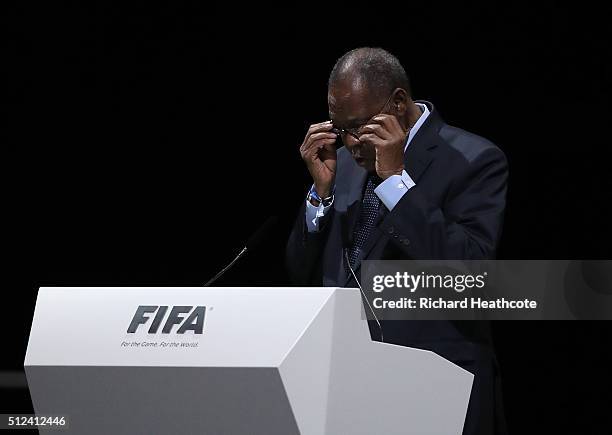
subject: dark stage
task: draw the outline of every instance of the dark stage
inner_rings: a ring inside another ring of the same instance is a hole
[[[288,282],[283,259],[285,241],[311,181],[297,151],[309,124],[327,120],[327,78],[335,60],[351,47],[381,46],[398,56],[410,76],[415,98],[432,101],[446,122],[490,139],[507,154],[510,174],[507,208],[499,259],[610,259],[610,170],[608,146],[610,55],[605,12],[585,4],[564,7],[558,2],[532,3],[528,6],[487,4],[457,5],[353,3],[340,7],[310,5],[266,7],[228,5],[219,7],[191,2],[86,3],[3,5],[5,91],[5,172],[4,297],[2,370],[21,370],[38,286],[192,286],[202,284],[228,262],[269,215],[279,215],[279,224],[266,243],[243,259],[219,284],[225,286],[282,286]],[[612,325],[607,321],[494,322],[494,336],[503,378],[504,397],[509,429],[513,434],[602,434],[610,431]],[[2,412],[32,412],[27,389],[1,390]]]

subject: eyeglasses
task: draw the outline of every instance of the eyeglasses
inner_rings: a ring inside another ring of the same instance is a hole
[[[333,124],[332,132],[340,135],[344,137],[347,135],[349,135],[359,141],[359,131],[372,120],[372,118],[383,112],[383,111],[388,104],[392,97],[393,97],[394,93],[392,93],[388,98],[382,107],[364,123],[357,127],[351,128],[341,128]]]

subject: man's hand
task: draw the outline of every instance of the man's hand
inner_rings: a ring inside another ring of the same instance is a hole
[[[396,117],[392,115],[383,114],[373,117],[362,129],[362,133],[359,138],[361,142],[375,147],[376,155],[376,160],[375,165],[378,176],[384,180],[393,175],[400,175],[404,169],[404,148],[407,136],[407,132],[403,130]]]
[[[301,155],[313,179],[316,192],[320,197],[324,198],[330,195],[335,179],[337,156],[334,144],[337,139],[337,134],[331,131],[333,127],[330,121],[311,125],[300,148]]]

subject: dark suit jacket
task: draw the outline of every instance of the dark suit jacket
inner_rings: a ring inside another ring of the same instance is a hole
[[[406,193],[390,212],[382,205],[377,225],[365,245],[363,260],[433,259],[494,259],[503,221],[508,171],[506,158],[502,151],[488,140],[445,123],[430,102],[421,102],[428,105],[431,113],[412,140],[405,154],[405,169],[417,185]],[[465,434],[492,434],[505,432],[497,363],[493,351],[488,323],[476,321],[381,321],[386,342],[431,350],[476,374],[464,430]],[[334,204],[321,223],[321,230],[315,234],[307,232],[304,203],[287,244],[287,267],[292,280],[298,285],[356,287],[356,283],[347,273],[343,263],[343,249],[351,245],[354,227],[358,220],[367,172],[358,166],[345,148],[339,148]],[[379,332],[370,324],[372,339],[379,339]],[[359,263],[355,268],[359,275]]]

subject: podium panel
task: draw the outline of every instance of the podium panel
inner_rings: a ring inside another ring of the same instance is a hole
[[[431,352],[372,341],[363,313],[359,289],[313,288],[40,288],[24,365],[36,414],[68,416],[70,434],[251,434],[461,434],[474,375]]]

